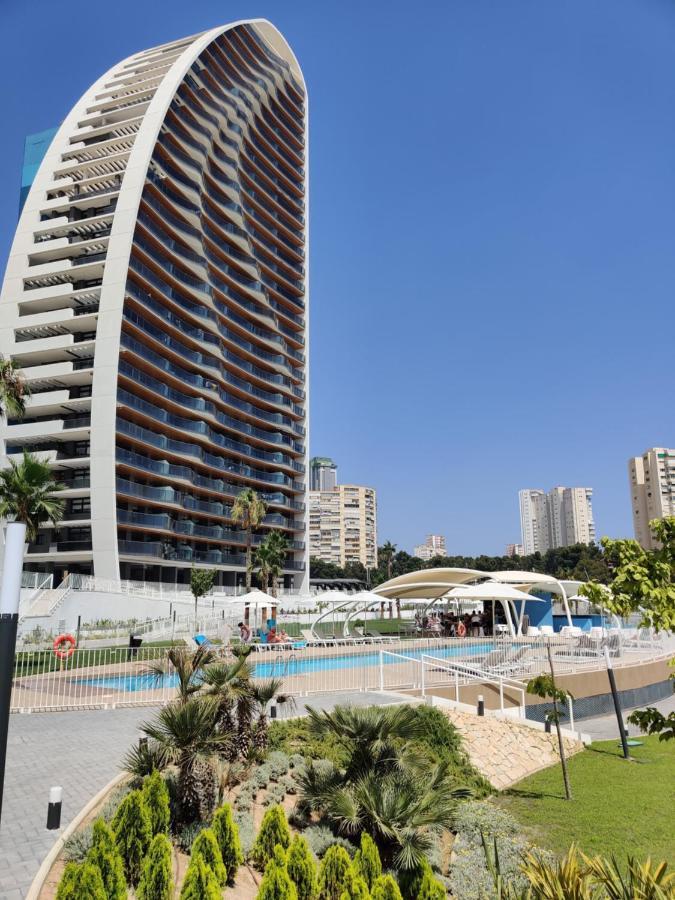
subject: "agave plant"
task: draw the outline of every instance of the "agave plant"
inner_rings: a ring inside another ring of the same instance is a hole
[[[186,822],[208,817],[215,803],[216,786],[214,770],[214,763],[218,755],[226,751],[232,739],[231,735],[222,733],[218,726],[220,713],[217,699],[212,697],[191,697],[184,702],[177,702],[163,708],[154,721],[144,724],[141,729],[147,736],[154,752],[161,754],[166,763],[176,765],[179,771],[179,781],[178,788],[182,817]]]

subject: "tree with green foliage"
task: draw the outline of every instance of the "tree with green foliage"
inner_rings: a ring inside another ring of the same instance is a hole
[[[364,832],[361,834],[360,847],[354,857],[353,864],[355,872],[362,876],[367,885],[368,890],[372,890],[373,885],[376,880],[382,873],[382,866],[379,853],[377,846],[368,833]]]
[[[343,891],[340,900],[371,900],[371,895],[365,880],[359,875],[354,874],[349,889]]]
[[[112,829],[115,836],[116,845],[123,861],[127,882],[135,888],[140,878],[143,861],[148,851],[152,838],[152,832],[150,815],[141,790],[133,790],[122,800],[112,821]]]
[[[162,833],[168,833],[170,825],[170,800],[168,788],[164,779],[159,771],[155,769],[144,781],[142,791],[150,815],[152,832],[153,836]]]
[[[169,678],[176,681],[177,698],[179,703],[185,703],[195,694],[201,690],[204,677],[205,668],[217,659],[213,649],[203,645],[193,651],[183,646],[174,646],[167,649],[160,659],[149,661],[145,669],[145,673],[160,686]]]
[[[194,599],[195,630],[197,626],[198,610],[198,600],[202,597],[206,596],[212,589],[217,574],[215,570],[196,568],[192,566],[190,576],[190,589]]]
[[[431,867],[427,865],[424,872],[417,896],[416,900],[445,900],[446,896],[446,890],[443,884],[439,880],[434,877]]]
[[[147,857],[143,865],[141,878],[136,893],[137,900],[172,900],[174,892],[173,867],[173,858],[171,842],[165,834],[161,832],[156,834],[151,843]]]
[[[217,840],[222,860],[227,872],[227,879],[229,883],[233,883],[239,866],[244,859],[240,843],[238,825],[234,822],[230,805],[226,803],[217,810],[213,817],[212,828]]]
[[[192,857],[185,876],[179,900],[221,900],[222,890],[214,873],[206,864],[202,856],[198,855]]]
[[[65,868],[56,896],[57,900],[107,900],[108,896],[105,889],[101,873],[95,864],[86,860],[80,864],[70,863]]]
[[[355,875],[350,858],[345,848],[339,845],[332,845],[325,853],[321,862],[318,879],[319,900],[340,900],[344,892],[351,894],[353,880]]]
[[[255,561],[259,570],[262,590],[266,592],[269,586],[272,597],[276,597],[278,580],[282,573],[285,559],[289,549],[288,540],[284,534],[277,530],[272,530],[265,537],[255,552]]]
[[[252,535],[262,522],[267,512],[266,505],[257,492],[252,488],[244,488],[235,499],[230,514],[233,521],[240,524],[246,535],[246,587],[247,593],[251,588],[252,562]]]
[[[20,371],[20,367],[14,360],[5,358],[0,356],[0,416],[16,418],[22,418],[25,413],[26,401],[32,393]]]
[[[64,501],[53,495],[64,488],[62,484],[53,478],[53,473],[48,464],[41,461],[36,455],[24,450],[22,456],[18,461],[10,457],[8,467],[0,470],[0,518],[25,524],[28,541],[35,541],[41,526],[48,522],[58,525],[63,517],[64,509]]]
[[[550,669],[550,674],[542,674],[528,681],[526,688],[528,694],[552,700],[552,708],[546,715],[547,720],[555,724],[566,799],[572,801],[572,795],[560,723],[560,711],[557,704],[565,705],[572,696],[569,691],[558,688],[556,684],[550,642],[547,647]]]
[[[285,813],[282,806],[276,805],[269,808],[264,814],[259,831],[251,851],[251,857],[259,870],[264,871],[267,864],[274,854],[275,845],[280,845],[284,851],[290,846],[290,832]]]
[[[124,900],[127,895],[123,861],[116,845],[114,833],[110,827],[104,820],[99,818],[94,823],[92,833],[92,845],[86,859],[100,871],[108,900]]]
[[[390,875],[381,875],[374,883],[371,893],[372,900],[402,900],[401,892],[395,879]]]
[[[659,547],[653,550],[646,550],[634,539],[614,540],[603,536],[601,541],[612,576],[610,584],[606,586],[592,581],[580,586],[580,593],[598,605],[621,617],[626,617],[634,613],[641,614],[640,627],[651,627],[664,632],[675,630],[675,515],[658,520],[653,520],[648,524]]]
[[[212,828],[206,828],[201,830],[193,842],[191,850],[191,857],[197,855],[201,855],[205,863],[213,872],[222,888],[226,885],[228,878],[228,873],[223,861],[216,836]]]
[[[296,887],[298,900],[315,900],[318,889],[317,873],[315,862],[306,839],[300,835],[296,835],[290,845],[287,856],[287,868],[289,876]]]
[[[636,710],[628,716],[628,721],[632,724],[638,726],[643,733],[654,734],[659,734],[659,741],[675,740],[675,712],[671,712],[666,715],[662,714],[659,710],[653,707],[650,707],[643,710]]]
[[[256,900],[299,900],[295,885],[291,879],[287,869],[287,859],[285,851],[281,846],[277,845],[265,868],[264,874]]]

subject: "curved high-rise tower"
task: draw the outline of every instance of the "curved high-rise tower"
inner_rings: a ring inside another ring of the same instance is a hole
[[[300,586],[306,574],[306,480],[307,371],[306,214],[307,114],[303,77],[294,55],[280,33],[265,20],[236,23],[135,54],[106,72],[75,105],[54,137],[26,198],[9,260],[0,303],[0,351],[20,363],[32,393],[26,417],[2,427],[5,454],[12,456],[26,447],[46,457],[65,486],[66,514],[58,528],[47,527],[27,550],[30,569],[90,573],[98,577],[187,582],[192,564],[218,569],[220,584],[233,584],[245,572],[244,535],[231,519],[232,500],[243,487],[254,487],[268,505],[256,542],[271,528],[282,530],[291,544],[284,571],[286,586]]]

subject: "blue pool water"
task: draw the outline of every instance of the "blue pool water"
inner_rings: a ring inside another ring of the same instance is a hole
[[[304,659],[300,655],[291,659],[278,658],[270,661],[253,663],[252,667],[254,678],[286,677],[325,671],[377,666],[380,660],[379,650],[373,652]],[[178,680],[175,674],[164,676],[160,679],[148,674],[116,675],[79,679],[77,683],[124,692],[133,692],[177,685]],[[419,659],[423,655],[430,655],[438,658],[467,657],[485,654],[495,648],[490,644],[477,647],[463,646],[406,649],[400,654],[412,658]],[[399,657],[384,654],[384,664],[395,664],[403,662]]]

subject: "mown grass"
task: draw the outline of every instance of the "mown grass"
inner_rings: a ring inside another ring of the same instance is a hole
[[[562,855],[574,841],[586,854],[615,855],[623,863],[629,854],[641,859],[663,860],[675,866],[675,742],[660,742],[656,736],[644,738],[644,746],[632,748],[633,761],[624,761],[616,741],[597,742],[568,761],[574,800],[567,802],[564,798],[561,770],[557,765],[528,777],[500,796],[496,802],[512,813],[525,829],[528,840]]]

